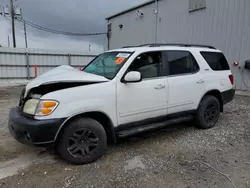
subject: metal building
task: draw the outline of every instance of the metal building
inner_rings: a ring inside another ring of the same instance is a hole
[[[112,49],[124,46],[135,45],[149,43],[188,43],[212,45],[224,52],[229,62],[235,77],[236,89],[241,90],[246,90],[250,91],[250,71],[244,68],[245,61],[250,59],[250,0],[153,0],[129,9],[107,18],[108,22],[109,42],[108,47]],[[240,62],[238,67],[232,66],[235,61]]]

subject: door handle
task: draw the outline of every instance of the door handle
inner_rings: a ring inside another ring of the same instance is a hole
[[[203,84],[204,82],[205,81],[201,79],[196,82],[199,84]]]
[[[154,89],[164,89],[165,87],[166,86],[161,84],[156,86],[155,85]]]

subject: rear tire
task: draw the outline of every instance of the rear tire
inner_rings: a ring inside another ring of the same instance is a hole
[[[77,119],[69,123],[65,128],[60,136],[59,141],[56,147],[57,150],[62,159],[68,162],[73,164],[80,165],[90,163],[96,161],[99,157],[103,155],[107,147],[107,136],[105,131],[103,127],[100,123],[93,119],[87,118],[83,118],[81,119]]]
[[[195,117],[197,127],[203,129],[208,129],[214,127],[215,125],[218,121],[220,114],[220,105],[219,100],[215,97],[210,95],[206,95],[201,102],[197,111],[196,118]]]

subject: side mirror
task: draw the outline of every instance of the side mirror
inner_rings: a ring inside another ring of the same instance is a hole
[[[140,82],[142,80],[141,73],[136,71],[132,71],[128,72],[125,76],[123,80],[124,83],[133,83]]]
[[[250,60],[247,60],[245,63],[245,69],[250,69]]]

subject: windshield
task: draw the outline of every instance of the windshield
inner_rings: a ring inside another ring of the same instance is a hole
[[[133,53],[129,52],[108,52],[100,55],[87,65],[83,70],[84,71],[88,73],[90,73],[98,75],[103,76],[108,79],[113,79],[119,71],[120,69],[127,60],[131,55]]]

